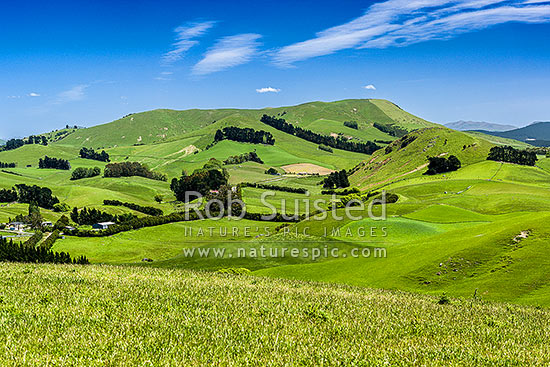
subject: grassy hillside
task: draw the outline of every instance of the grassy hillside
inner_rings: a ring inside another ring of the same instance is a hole
[[[334,102],[314,102],[296,106],[269,108],[257,110],[232,109],[175,111],[171,110],[157,110],[132,114],[116,121],[86,129],[80,129],[61,141],[62,145],[79,146],[86,146],[96,148],[111,148],[117,146],[131,146],[137,144],[146,144],[170,141],[181,137],[200,137],[209,133],[213,129],[203,129],[219,121],[231,117],[255,128],[266,127],[258,121],[263,114],[276,115],[281,115],[289,122],[310,128],[315,131],[316,126],[320,128],[319,133],[338,133],[343,126],[344,121],[357,121],[360,127],[358,138],[390,140],[392,138],[372,127],[373,122],[384,123],[396,123],[410,130],[435,125],[409,114],[390,102],[382,100],[345,100]],[[345,131],[355,137],[354,131]],[[197,146],[202,149],[200,142]],[[331,127],[336,130],[330,131]]]
[[[374,153],[369,161],[362,164],[350,179],[353,184],[364,189],[368,189],[387,184],[394,181],[420,176],[426,171],[428,161],[427,157],[456,155],[464,166],[485,160],[489,150],[492,145],[485,140],[460,132],[455,131],[442,127],[434,127],[419,130],[411,133],[405,137]]]
[[[517,149],[522,149],[533,148],[534,146],[525,142],[507,138],[496,136],[490,135],[477,131],[467,131],[463,132],[473,137],[480,138],[486,140],[495,145],[504,145],[511,146]]]
[[[69,266],[0,264],[2,347],[0,365],[63,365],[67,366],[140,365],[358,365],[546,365],[550,363],[548,342],[550,313],[546,310],[495,303],[486,303],[478,299],[451,300],[451,304],[437,305],[438,297],[420,296],[401,292],[381,291],[342,286],[182,271],[98,266]]]

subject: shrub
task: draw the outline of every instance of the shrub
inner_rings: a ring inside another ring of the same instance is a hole
[[[163,201],[164,200],[162,195],[160,194],[156,194],[154,198],[154,200],[158,203],[162,203]]]
[[[264,173],[270,175],[277,175],[279,174],[277,170],[275,168],[271,167],[264,172]]]
[[[358,123],[355,121],[345,121],[344,124],[344,126],[354,129],[358,130]]]

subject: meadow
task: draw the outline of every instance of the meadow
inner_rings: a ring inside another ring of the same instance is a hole
[[[488,302],[476,298],[460,299],[319,283],[270,279],[245,275],[228,275],[194,271],[104,266],[9,264],[0,264],[0,341],[2,345],[0,364],[4,366],[115,366],[174,366],[205,365],[248,366],[260,365],[273,366],[293,365],[314,366],[351,365],[361,366],[382,365],[402,366],[411,365],[455,366],[462,365],[517,366],[524,365],[541,366],[550,364],[550,347],[547,341],[550,336],[550,314],[547,309]]]

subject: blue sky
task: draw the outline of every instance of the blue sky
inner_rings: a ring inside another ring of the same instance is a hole
[[[178,109],[231,107],[248,108],[289,105],[318,100],[329,101],[350,98],[385,98],[395,102],[405,109],[431,121],[442,123],[463,119],[522,125],[538,120],[550,120],[550,2],[535,0],[509,1],[487,0],[467,0],[309,1],[236,1],[146,1],[42,2],[34,1],[3,3],[0,7],[1,34],[0,39],[0,137],[24,136],[59,128],[67,124],[90,126],[111,121],[129,113],[158,108]]]

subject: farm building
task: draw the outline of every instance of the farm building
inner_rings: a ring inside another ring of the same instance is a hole
[[[110,222],[102,222],[100,223],[94,224],[92,227],[93,229],[102,230],[106,229],[115,224],[116,223]]]

